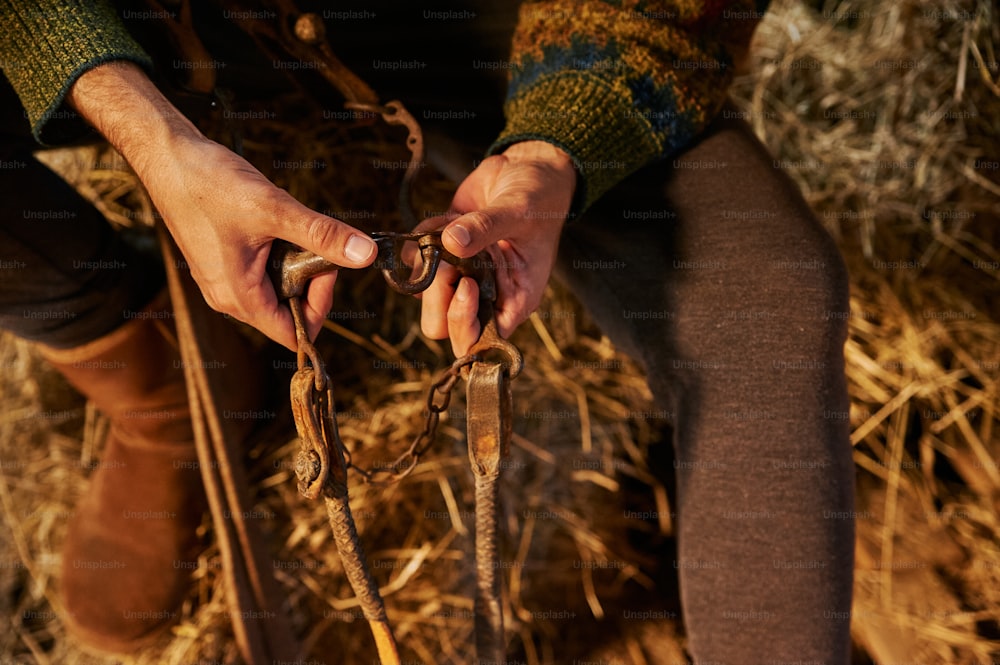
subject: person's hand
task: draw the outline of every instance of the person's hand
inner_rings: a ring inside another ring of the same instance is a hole
[[[376,246],[369,237],[349,225],[310,210],[268,180],[241,157],[207,139],[166,100],[137,66],[115,61],[88,71],[77,80],[67,97],[71,105],[115,146],[132,165],[190,266],[194,278],[210,306],[256,327],[270,338],[294,350],[296,344],[290,310],[278,302],[266,270],[271,244],[280,237],[344,267],[363,267],[375,260]],[[315,338],[331,306],[336,272],[313,278],[303,303],[309,336]]]
[[[499,332],[505,338],[539,306],[555,260],[560,234],[572,200],[577,177],[571,159],[564,151],[546,142],[527,141],[514,144],[501,154],[486,158],[460,185],[452,201],[448,215],[427,219],[417,227],[421,231],[442,228],[444,248],[459,257],[471,257],[485,248],[495,264],[498,296],[495,308]],[[454,267],[442,262],[435,282],[422,296],[421,324],[424,334],[434,339],[450,338],[455,355],[460,358],[478,338],[480,331],[478,319],[478,289],[474,279],[460,278]]]
[[[267,262],[274,239],[284,239],[346,267],[361,267],[375,260],[375,243],[355,228],[308,209],[283,190],[276,187],[242,158],[214,142],[206,141],[183,141],[154,160],[157,177],[144,179],[149,194],[189,264],[193,275],[210,307],[244,321],[285,346],[295,349],[293,325],[288,305],[278,301],[267,272]],[[332,305],[336,271],[312,278],[303,305],[309,337],[314,339]]]

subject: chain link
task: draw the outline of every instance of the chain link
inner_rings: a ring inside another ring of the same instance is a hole
[[[378,484],[388,484],[399,481],[409,475],[417,465],[423,454],[429,450],[435,440],[441,414],[449,408],[453,388],[461,377],[462,369],[479,360],[478,355],[467,355],[455,360],[450,367],[443,371],[429,389],[425,401],[427,414],[422,431],[416,435],[407,450],[388,465],[372,469],[365,469],[354,464],[348,455],[347,466],[359,474],[367,483]]]

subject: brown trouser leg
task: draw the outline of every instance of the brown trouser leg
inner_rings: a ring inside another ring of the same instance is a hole
[[[557,271],[615,343],[646,366],[654,395],[673,423],[676,462],[678,537],[677,567],[689,646],[696,662],[738,664],[796,662],[847,663],[850,643],[848,613],[851,606],[854,538],[853,518],[854,474],[846,415],[848,408],[843,356],[848,306],[848,278],[838,250],[788,179],[742,122],[719,120],[697,145],[673,160],[645,169],[620,185],[565,231]]]

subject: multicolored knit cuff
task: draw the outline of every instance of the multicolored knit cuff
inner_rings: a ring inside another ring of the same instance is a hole
[[[134,41],[109,3],[90,0],[64,0],[32,3],[13,0],[0,0],[0,65],[24,106],[36,140],[43,145],[57,145],[78,137],[88,131],[85,122],[64,104],[65,96],[80,75],[97,65],[114,61],[131,61],[151,71],[152,61],[142,48]]]
[[[617,84],[582,71],[564,71],[542,77],[505,103],[506,127],[488,151],[494,155],[513,143],[528,140],[543,140],[558,146],[571,156],[579,175],[578,186],[571,214],[580,214],[608,190],[636,170],[660,156],[663,147],[658,143],[647,119],[630,105],[631,93],[627,90],[619,90]]]

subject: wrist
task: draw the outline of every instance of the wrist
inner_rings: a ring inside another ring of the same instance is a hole
[[[502,154],[506,159],[521,163],[528,163],[541,168],[548,173],[552,185],[568,188],[570,198],[572,198],[577,188],[578,180],[578,174],[572,158],[565,150],[549,142],[538,140],[527,140],[512,144],[506,148]]]
[[[566,151],[551,143],[539,140],[526,140],[509,145],[502,154],[509,159],[514,159],[518,161],[526,161],[541,162],[559,171],[570,172],[574,170],[572,159]]]

